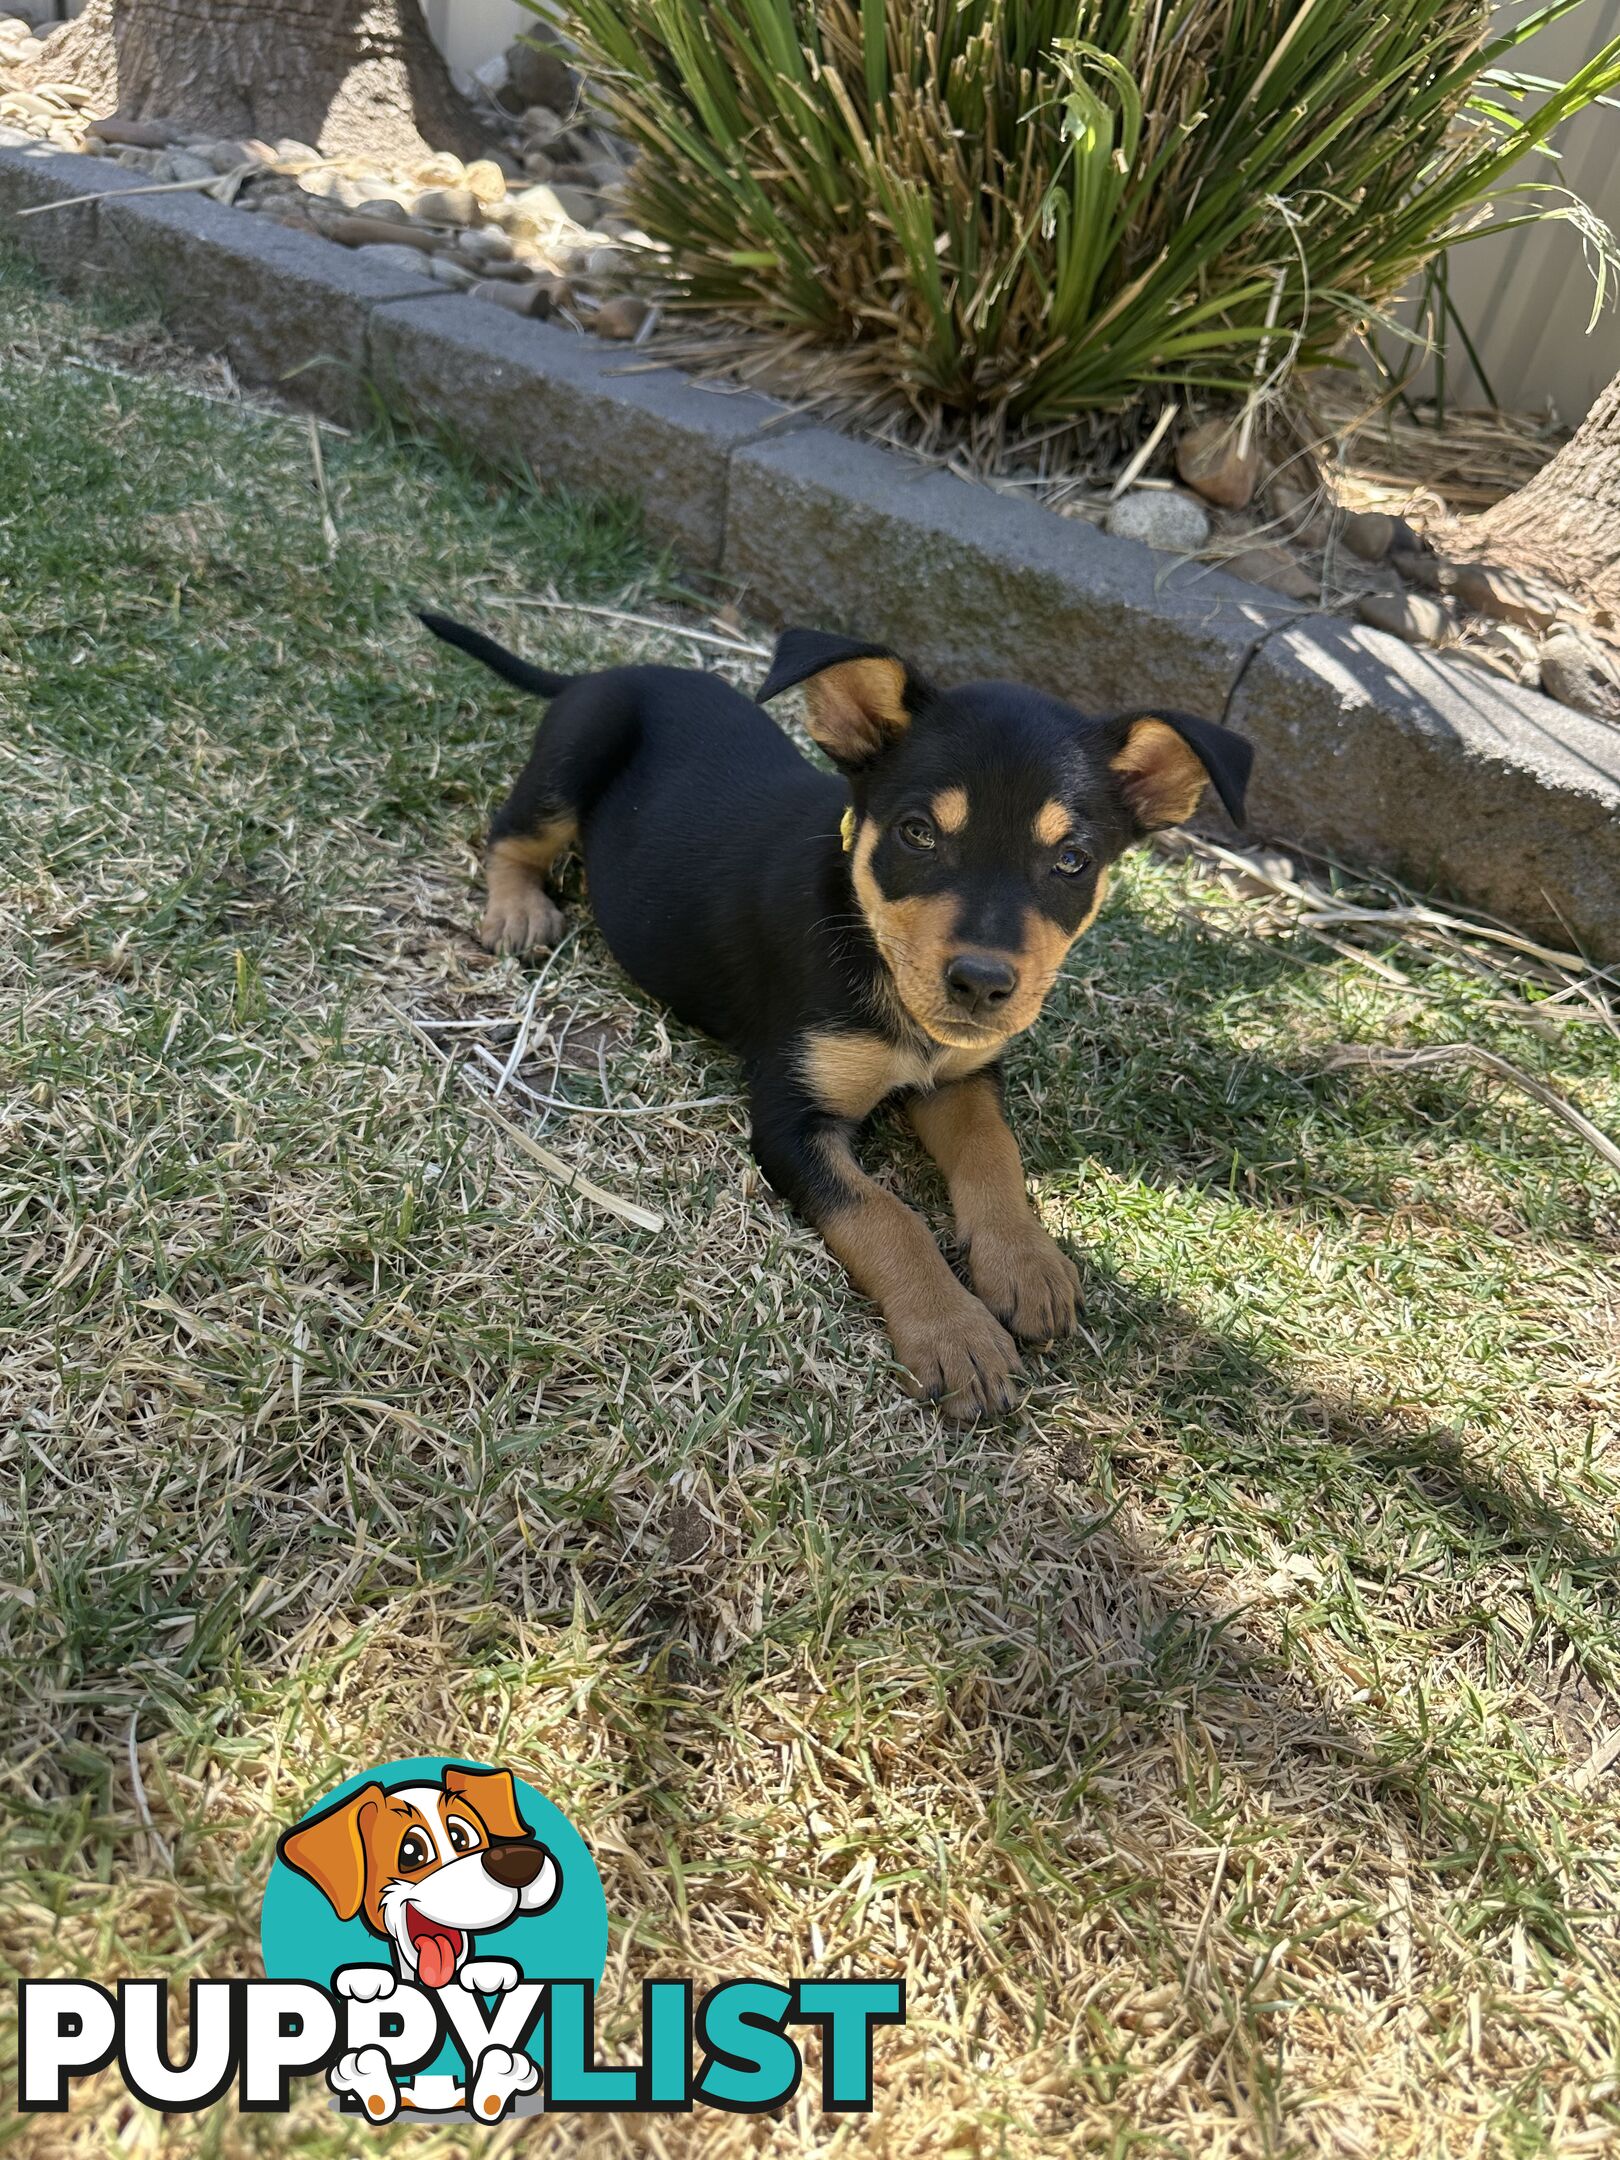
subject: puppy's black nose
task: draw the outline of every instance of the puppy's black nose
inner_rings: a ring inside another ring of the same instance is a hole
[[[1017,987],[1018,976],[1015,968],[1005,959],[982,953],[963,953],[954,957],[945,968],[945,980],[952,1002],[969,1015],[982,1016],[1003,1005]]]
[[[483,1861],[484,1871],[505,1888],[522,1889],[534,1881],[544,1867],[546,1856],[545,1848],[537,1842],[524,1840],[493,1845],[484,1852]]]

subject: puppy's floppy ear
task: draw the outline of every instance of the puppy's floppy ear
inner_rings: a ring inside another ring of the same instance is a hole
[[[381,1787],[373,1783],[283,1834],[278,1843],[278,1855],[288,1866],[308,1877],[322,1891],[341,1920],[353,1919],[361,1907],[366,1883],[365,1830],[372,1814],[385,1797]]]
[[[1148,832],[1184,822],[1195,811],[1207,780],[1211,782],[1234,824],[1243,825],[1246,792],[1254,754],[1249,741],[1223,726],[1175,711],[1125,716],[1114,724],[1122,739],[1109,765],[1119,776],[1139,831]]]
[[[512,1774],[506,1770],[483,1772],[460,1766],[448,1766],[442,1775],[446,1792],[468,1801],[495,1841],[526,1839],[532,1834],[519,1813]]]
[[[901,659],[886,647],[804,629],[790,628],[780,636],[768,677],[755,696],[760,704],[801,683],[807,684],[807,726],[812,739],[842,768],[852,771],[868,763],[907,730],[923,687]]]

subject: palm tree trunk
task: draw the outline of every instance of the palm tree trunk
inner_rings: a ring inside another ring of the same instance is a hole
[[[54,33],[34,73],[41,79],[70,81],[92,93],[94,115],[163,120],[216,137],[296,138],[328,154],[403,163],[443,149],[467,158],[487,154],[489,144],[472,110],[456,91],[427,30],[419,0],[90,0],[83,14]]]
[[[1554,583],[1591,600],[1620,622],[1620,380],[1618,376],[1598,398],[1574,437],[1532,481],[1464,524],[1459,547],[1483,557],[1511,554],[1512,564],[1537,567]]]

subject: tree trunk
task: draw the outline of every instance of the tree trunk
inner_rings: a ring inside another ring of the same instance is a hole
[[[1574,437],[1531,482],[1462,525],[1459,545],[1484,557],[1510,557],[1513,565],[1536,568],[1557,584],[1590,599],[1620,621],[1620,380],[1618,376],[1598,398]]]
[[[447,150],[465,158],[488,154],[488,141],[430,38],[418,0],[90,0],[85,12],[53,34],[35,71],[37,78],[72,82],[91,93],[94,116],[165,120],[217,138],[298,139],[333,157],[371,158],[392,163],[419,161],[430,151]]]

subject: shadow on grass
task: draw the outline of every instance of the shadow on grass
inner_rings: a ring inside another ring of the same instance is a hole
[[[1089,1262],[1085,1332],[1069,1347],[1030,1359],[1032,1390],[1023,1432],[950,1435],[936,1455],[952,1495],[930,1536],[919,1536],[914,1480],[886,1475],[824,1484],[806,1506],[805,1536],[832,1565],[800,1617],[806,1642],[828,1639],[835,1613],[845,1658],[862,1658],[899,1639],[913,1671],[939,1677],[996,1762],[1023,1776],[1026,1800],[1060,1842],[1081,1816],[1129,1835],[1130,1759],[1200,1727],[1210,1794],[1235,1780],[1269,1806],[1364,1839],[1370,1821],[1417,1867],[1455,1878],[1497,1928],[1516,1920],[1555,1957],[1575,1949],[1568,1875],[1510,1808],[1527,1779],[1521,1733],[1510,1726],[1507,1745],[1462,1681],[1491,1690],[1486,1653],[1553,1672],[1566,1662],[1602,1690],[1620,1680],[1620,1543],[1597,1543],[1568,1512],[1480,1463],[1465,1431],[1305,1384],[1174,1302]],[[705,1586],[664,1577],[641,1605],[633,1630],[641,1653],[667,1661],[675,1683],[707,1698],[727,1676],[693,1653]],[[1145,1493],[1169,1520],[1150,1540],[1128,1524]],[[1331,1694],[1311,1670],[1325,1646],[1345,1685]],[[1289,1556],[1316,1554],[1304,1576],[1286,1579]],[[1082,1413],[1100,1399],[1107,1408],[1101,1437]],[[1263,1579],[1283,1559],[1281,1591]]]
[[[1337,1212],[1418,1210],[1429,1219],[1465,1226],[1476,1219],[1457,1183],[1432,1176],[1436,1147],[1488,1159],[1516,1144],[1514,1209],[1531,1212],[1537,1231],[1581,1242],[1598,1236],[1599,1197],[1586,1180],[1559,1172],[1566,1137],[1541,1112],[1514,1097],[1507,1144],[1500,1098],[1464,1067],[1430,1068],[1398,1077],[1324,1069],[1337,1041],[1365,1039],[1365,1023],[1352,1011],[1337,1011],[1324,993],[1362,988],[1337,953],[1299,933],[1272,938],[1227,936],[1189,916],[1167,924],[1116,906],[1103,920],[1096,952],[1079,947],[1034,1036],[1014,1049],[1009,1068],[1013,1120],[1031,1168],[1051,1172],[1093,1164],[1158,1187],[1199,1187],[1262,1208],[1325,1206]],[[1305,1021],[1295,1055],[1262,1046],[1279,1016]],[[1424,1019],[1445,1009],[1439,998],[1423,998]],[[1477,1016],[1455,1024],[1477,1038]],[[1414,1172],[1429,1171],[1414,1201]]]
[[[1497,1932],[1517,1924],[1555,1959],[1576,1949],[1570,1880],[1514,1811],[1504,1763],[1454,1711],[1433,1722],[1382,1675],[1363,1604],[1433,1568],[1436,1538],[1452,1566],[1434,1594],[1461,1632],[1448,1644],[1429,1616],[1402,1607],[1394,1624],[1446,1650],[1489,1621],[1494,1583],[1556,1587],[1561,1608],[1617,1620],[1616,1559],[1560,1511],[1482,1470],[1458,1433],[1311,1389],[1166,1297],[1091,1263],[1086,1338],[1031,1364],[1034,1389],[1024,1425],[938,1439],[911,1413],[894,1418],[895,1447],[935,1451],[918,1473],[861,1475],[805,1457],[769,1533],[771,1594],[750,1628],[716,1628],[715,1607],[747,1577],[742,1550],[714,1553],[666,1477],[645,1479],[646,1517],[630,1531],[639,1473],[629,1461],[566,1513],[542,1463],[525,1489],[525,1549],[547,1543],[576,1570],[607,1662],[615,1737],[605,1814],[624,1813],[638,1850],[678,1858],[705,1885],[730,1863],[757,1865],[748,1824],[779,1806],[772,1778],[734,1797],[741,1830],[717,1822],[711,1762],[721,1729],[749,1724],[780,1687],[835,1787],[866,1757],[860,1703],[882,1742],[882,1690],[941,1705],[939,1731],[916,1743],[922,1776],[978,1780],[990,1833],[1071,1914],[1104,1915],[1131,1970],[1180,1981],[1201,2080],[1278,2133],[1284,2122],[1285,2021],[1336,1958],[1362,1987],[1330,1914],[1353,1906],[1369,1928],[1389,1862],[1456,1886]],[[398,1675],[409,1706],[402,1731],[437,1736],[458,1689],[475,1701],[485,1665],[512,1657],[508,1631],[470,1620],[482,1598],[518,1610],[506,1572],[485,1583],[457,1552],[417,1548],[415,1593],[467,1622],[458,1682],[446,1684],[443,1653]],[[1281,1543],[1337,1548],[1341,1562],[1285,1606],[1282,1630],[1255,1625],[1255,1525]],[[192,1661],[183,1694],[203,1699],[258,1657],[273,1695],[283,1660],[238,1610],[221,1640]],[[1366,1666],[1366,1701],[1354,1708],[1317,1678],[1317,1649],[1289,1648],[1297,1624]],[[914,1835],[890,1824],[886,1775],[860,1791],[874,1854]],[[1208,1891],[1220,1943],[1193,1941],[1189,1896],[1217,1882],[1211,1855],[1231,1850],[1226,1895]],[[1080,2044],[1125,2066],[1133,2043],[1100,2006],[1080,2024]],[[1171,1500],[1169,1527],[1148,1537],[1126,1513],[1145,1491]],[[1064,1416],[1078,1397],[1107,1404],[1106,1432]],[[96,1738],[111,1766],[127,1739],[121,1711]],[[961,1939],[970,1982],[996,1985],[989,1958]],[[802,1405],[782,1410],[784,1442],[808,1438]],[[920,1479],[946,1496],[920,1535]],[[925,1840],[903,1863],[928,1880],[937,1856]],[[965,1828],[942,1813],[934,1845]],[[1221,1550],[1241,1526],[1249,1554]],[[676,1923],[656,1911],[649,1942]]]
[[[1080,1390],[1099,1369],[1120,1375],[1139,1429],[1161,1431],[1209,1483],[1207,1499],[1188,1494],[1180,1518],[1188,1526],[1217,1527],[1230,1480],[1264,1503],[1279,1534],[1331,1524],[1340,1536],[1345,1560],[1378,1572],[1374,1554],[1398,1540],[1387,1511],[1405,1504],[1413,1531],[1422,1526],[1446,1532],[1452,1553],[1527,1568],[1551,1558],[1574,1572],[1580,1587],[1620,1600],[1620,1541],[1596,1546],[1573,1519],[1526,1486],[1511,1487],[1470,1459],[1467,1437],[1458,1427],[1301,1385],[1231,1336],[1211,1331],[1183,1307],[1136,1286],[1088,1255],[1082,1262],[1087,1287],[1084,1348],[1064,1347],[1055,1355]],[[1154,1369],[1145,1381],[1121,1372],[1145,1345]]]

